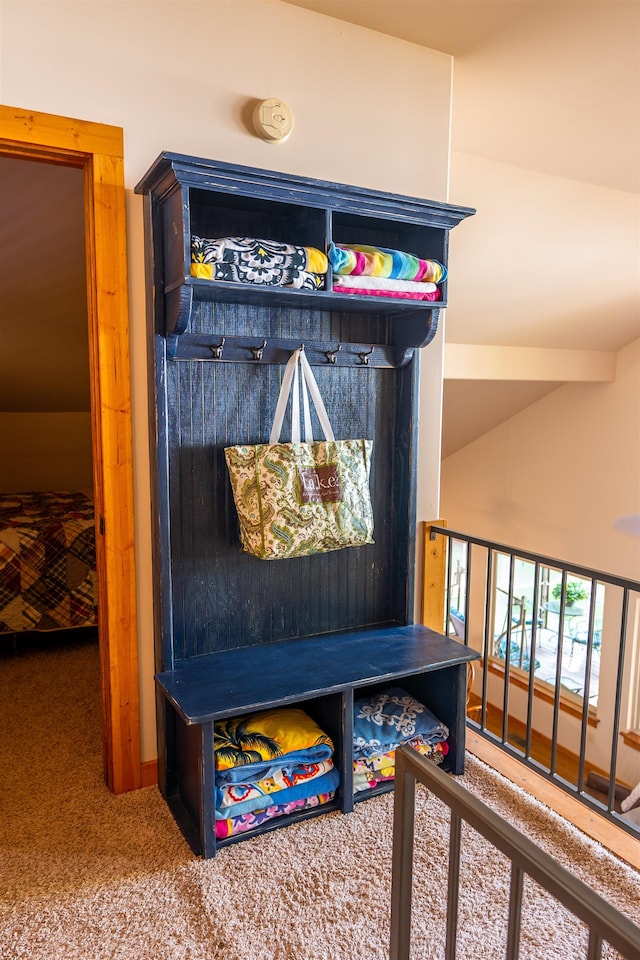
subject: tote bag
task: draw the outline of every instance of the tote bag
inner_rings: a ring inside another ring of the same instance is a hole
[[[372,441],[367,439],[336,440],[312,371],[302,347],[292,354],[286,366],[268,444],[232,446],[224,450],[240,527],[240,539],[244,551],[262,559],[285,559],[373,543],[373,513],[369,487]],[[291,443],[280,442],[281,429],[290,393],[291,397]],[[325,440],[314,441],[312,435],[309,394],[312,399]],[[300,383],[302,387],[304,425],[304,442],[300,438]]]

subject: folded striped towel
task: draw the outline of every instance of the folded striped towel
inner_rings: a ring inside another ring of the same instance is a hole
[[[334,274],[343,275],[363,275],[424,282],[442,283],[446,279],[447,273],[446,269],[439,261],[419,258],[412,254],[388,248],[380,248],[364,245],[355,245],[347,246],[331,243],[329,251],[329,258]]]

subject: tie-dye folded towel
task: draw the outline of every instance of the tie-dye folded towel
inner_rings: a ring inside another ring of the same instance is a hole
[[[329,258],[334,274],[343,275],[362,275],[423,282],[441,283],[446,279],[447,273],[446,269],[438,260],[422,259],[405,252],[388,248],[379,248],[366,245],[355,245],[347,246],[331,243],[329,251]]]

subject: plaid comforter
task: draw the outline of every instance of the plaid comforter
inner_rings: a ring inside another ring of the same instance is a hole
[[[81,492],[34,492],[0,495],[0,634],[35,630],[42,631],[95,625],[97,621],[97,576],[96,572],[94,515],[92,498]]]

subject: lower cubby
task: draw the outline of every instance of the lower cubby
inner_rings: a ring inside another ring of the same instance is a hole
[[[177,664],[175,669],[157,675],[158,703],[164,736],[160,752],[160,788],[180,828],[195,853],[206,858],[214,856],[218,847],[333,810],[349,813],[356,802],[393,788],[391,782],[353,795],[353,724],[354,698],[369,695],[390,686],[400,686],[427,707],[449,728],[448,749],[444,768],[457,775],[464,771],[465,714],[467,663],[478,655],[461,643],[421,626],[393,626],[296,639],[192,658]],[[248,831],[216,839],[215,816],[214,722],[256,713],[278,707],[299,707],[331,738],[334,748],[333,761],[340,778],[333,800],[264,821]]]
[[[353,793],[355,802],[393,789],[395,777],[395,751],[400,745],[409,744],[427,758],[450,770],[449,747],[452,733],[456,738],[457,730],[451,731],[429,705],[431,701],[423,684],[416,683],[414,678],[401,678],[391,683],[385,683],[354,690],[353,731],[351,758],[353,769]],[[438,672],[441,684],[445,679],[443,670]],[[456,749],[456,762],[460,764],[460,751]],[[451,680],[455,685],[457,681],[452,675]],[[452,694],[452,698],[457,692],[457,687]]]

